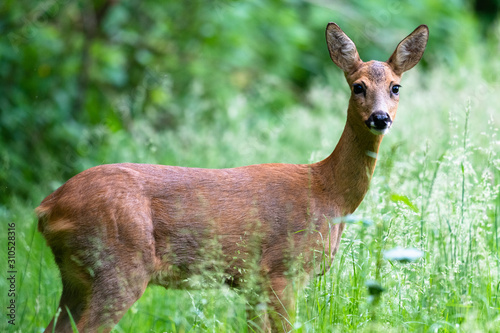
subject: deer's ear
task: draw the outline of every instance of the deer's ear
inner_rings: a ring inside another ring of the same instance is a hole
[[[427,25],[420,25],[409,35],[399,43],[396,49],[387,62],[393,69],[396,74],[400,75],[404,72],[414,67],[420,60],[424,52],[428,40],[429,32]]]
[[[362,62],[360,58],[355,45],[352,41],[341,29],[336,23],[328,23],[326,30],[326,40],[331,59],[334,63],[346,73],[354,71],[359,65]]]

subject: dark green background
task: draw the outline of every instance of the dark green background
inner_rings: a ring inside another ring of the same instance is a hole
[[[0,7],[0,200],[15,197],[37,200],[78,172],[93,165],[126,161],[171,164],[180,163],[169,152],[168,141],[162,144],[154,158],[146,161],[133,154],[110,153],[110,142],[120,137],[123,151],[133,142],[148,149],[148,133],[142,133],[139,139],[131,126],[139,120],[149,124],[148,131],[177,131],[179,124],[191,121],[195,124],[192,135],[201,127],[214,126],[223,129],[227,121],[228,104],[238,95],[244,95],[256,111],[250,122],[261,117],[279,117],[284,110],[297,104],[307,106],[304,96],[314,82],[328,84],[343,80],[331,64],[324,41],[324,29],[329,20],[338,23],[356,43],[363,58],[385,60],[398,42],[421,23],[430,26],[431,36],[425,56],[420,66],[426,70],[446,66],[451,70],[477,60],[470,57],[470,49],[483,47],[485,55],[491,53],[487,47],[498,44],[497,12],[499,1],[481,1],[480,5],[464,0],[378,1],[271,1],[192,0],[188,1],[115,1],[105,0],[83,1],[30,1],[6,0]],[[208,167],[227,167],[230,162]],[[189,151],[189,138],[184,148]],[[198,166],[195,160],[187,164]]]

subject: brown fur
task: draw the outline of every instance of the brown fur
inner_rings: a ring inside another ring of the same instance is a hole
[[[390,94],[391,85],[399,83],[401,74],[394,71],[396,62],[398,71],[416,64],[423,52],[422,34],[428,32],[425,26],[417,28],[417,46],[412,46],[412,34],[399,44],[421,55],[412,54],[401,60],[396,51],[391,58],[393,64],[372,61],[365,63],[361,61],[353,43],[334,23],[327,26],[327,40],[332,59],[345,71],[348,84],[363,82],[367,92],[361,96],[353,94],[350,99],[344,131],[333,153],[323,161],[309,165],[268,164],[216,170],[137,164],[102,165],[87,170],[75,176],[46,198],[36,210],[39,218],[39,228],[53,252],[61,273],[63,288],[60,305],[62,311],[56,326],[56,332],[71,332],[66,306],[71,313],[81,332],[110,331],[132,304],[141,296],[148,284],[156,284],[176,288],[191,288],[189,277],[207,270],[219,270],[230,285],[244,287],[245,272],[257,273],[252,263],[256,264],[262,293],[268,296],[272,321],[262,320],[263,329],[276,331],[287,327],[287,310],[294,305],[288,287],[290,280],[289,272],[295,258],[302,258],[305,272],[320,272],[329,268],[320,266],[322,259],[315,254],[326,252],[329,263],[338,249],[344,224],[332,223],[333,219],[354,212],[366,193],[376,162],[372,154],[377,153],[383,136],[371,134],[364,122],[375,111],[383,109],[394,119],[399,98]],[[46,332],[52,332],[54,320],[47,327]]]

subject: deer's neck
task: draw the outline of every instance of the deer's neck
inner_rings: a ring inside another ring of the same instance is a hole
[[[368,189],[370,181],[374,171],[378,152],[382,137],[371,134],[366,129],[359,126],[352,125],[353,122],[348,119],[342,135],[336,147],[331,155],[324,160],[314,165],[325,192],[328,194],[330,203],[336,207],[341,215],[351,214],[359,205],[363,199]]]

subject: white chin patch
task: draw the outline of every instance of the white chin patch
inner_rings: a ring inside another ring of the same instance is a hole
[[[375,135],[384,135],[389,132],[390,128],[391,127],[388,127],[382,130],[379,130],[374,128],[370,128],[370,132]]]

